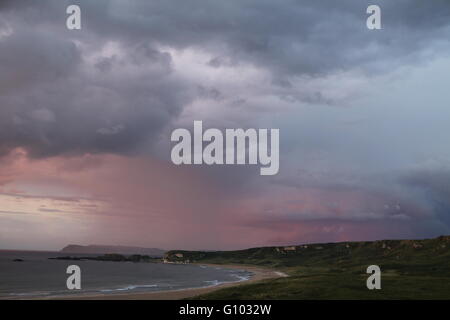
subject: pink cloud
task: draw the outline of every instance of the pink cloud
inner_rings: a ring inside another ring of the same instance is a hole
[[[216,176],[211,176],[197,167],[179,166],[149,157],[128,157],[112,155],[87,155],[75,157],[58,157],[31,160],[23,150],[18,149],[2,160],[4,164],[0,171],[3,193],[17,197],[17,207],[30,209],[32,214],[24,216],[13,225],[24,224],[21,240],[24,244],[34,242],[36,238],[45,239],[46,226],[59,232],[48,236],[55,249],[71,242],[135,245],[168,248],[230,249],[254,246],[312,242],[375,239],[410,235],[414,224],[407,219],[426,217],[426,210],[405,200],[400,205],[394,196],[361,190],[280,187],[275,185],[242,193],[230,192],[220,186]],[[36,210],[29,208],[35,203],[42,203]],[[64,227],[69,231],[63,234]]]

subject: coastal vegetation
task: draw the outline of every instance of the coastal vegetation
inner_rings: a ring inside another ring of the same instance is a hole
[[[170,251],[166,253],[165,260],[171,262],[189,261],[199,263],[250,265],[271,268],[287,273],[290,277],[273,279],[221,289],[198,297],[198,299],[450,299],[450,236],[442,236],[434,239],[416,240],[389,240],[366,242],[350,242],[298,245],[296,246],[255,248],[243,250],[206,252],[198,251]],[[366,272],[369,265],[378,265],[381,269],[381,290],[367,290],[366,281],[369,276]]]

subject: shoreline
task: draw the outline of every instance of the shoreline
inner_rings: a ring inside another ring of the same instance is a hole
[[[58,296],[32,299],[35,300],[177,300],[189,298],[208,293],[224,288],[229,287],[238,286],[242,284],[247,284],[257,282],[263,280],[283,277],[287,277],[288,275],[277,270],[245,265],[232,265],[210,264],[194,263],[197,265],[202,265],[212,267],[219,267],[231,269],[238,269],[247,271],[252,273],[249,279],[240,281],[229,282],[211,286],[204,287],[157,291],[153,292],[124,293],[106,294],[82,295],[62,296]]]

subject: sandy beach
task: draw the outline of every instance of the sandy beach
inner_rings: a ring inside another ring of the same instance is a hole
[[[216,290],[228,287],[251,283],[267,279],[286,277],[287,275],[276,270],[243,265],[224,265],[202,264],[203,265],[226,268],[246,270],[253,273],[250,279],[244,281],[225,283],[214,286],[199,288],[190,288],[178,290],[159,291],[155,292],[118,294],[112,294],[82,295],[66,297],[47,297],[43,299],[47,300],[52,300],[176,300],[194,297],[203,294],[209,293]]]

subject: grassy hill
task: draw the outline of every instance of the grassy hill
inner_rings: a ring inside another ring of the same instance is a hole
[[[197,251],[170,251],[166,253],[165,259],[172,262],[185,262],[252,265],[277,269],[291,275],[287,278],[283,278],[268,280],[257,283],[226,288],[198,298],[203,299],[450,299],[450,236],[442,236],[434,239],[418,240],[388,240],[368,242],[350,242],[315,244],[281,247],[269,247],[232,251],[203,252]],[[369,275],[365,271],[369,265],[379,265],[382,272],[382,290],[367,290],[366,281]]]

